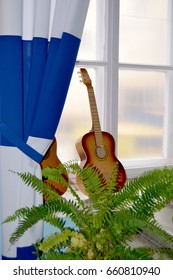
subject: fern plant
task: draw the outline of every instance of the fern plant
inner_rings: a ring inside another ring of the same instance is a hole
[[[57,231],[45,238],[42,242],[38,241],[36,245],[38,251],[43,253],[37,258],[46,260],[55,259],[85,260],[89,259],[100,260],[112,259],[117,260],[121,259],[126,260],[131,259],[135,260],[158,259],[166,258],[173,259],[173,236],[164,230],[155,217],[155,213],[165,207],[173,197],[173,169],[165,168],[161,170],[156,169],[145,173],[141,176],[129,182],[119,191],[115,193],[115,178],[117,169],[116,164],[112,175],[106,187],[102,187],[102,180],[100,176],[94,168],[88,166],[82,170],[76,162],[69,162],[53,169],[46,167],[43,171],[43,176],[54,181],[59,181],[68,187],[73,196],[73,200],[68,200],[58,194],[41,180],[31,174],[27,173],[18,174],[25,183],[43,195],[47,197],[45,204],[37,206],[27,207],[17,210],[13,215],[8,217],[4,222],[10,222],[19,219],[18,226],[11,236],[10,241],[13,244],[30,228],[40,220],[42,220],[56,227]],[[143,229],[163,242],[167,245],[161,247],[157,247],[150,246],[135,248],[129,245],[134,236],[140,235]],[[87,204],[79,197],[77,193],[65,179],[62,175],[65,171],[68,173],[72,173],[79,177],[83,182],[88,194],[89,200]],[[72,220],[76,227],[68,227],[63,219],[63,215]]]

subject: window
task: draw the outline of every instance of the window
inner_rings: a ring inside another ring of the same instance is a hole
[[[73,159],[79,159],[75,146],[76,140],[91,129],[91,115],[89,106],[87,90],[84,84],[79,82],[79,77],[77,73],[80,67],[85,67],[90,75],[95,92],[102,130],[107,131],[113,135],[116,141],[116,155],[123,164],[129,178],[137,175],[149,168],[172,165],[173,151],[172,142],[173,124],[173,56],[171,52],[172,46],[172,0],[91,0],[81,45],[67,99],[57,131],[58,155],[62,162]]]

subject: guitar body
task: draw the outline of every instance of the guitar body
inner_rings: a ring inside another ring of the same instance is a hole
[[[40,164],[40,165],[42,169],[46,167],[54,168],[58,167],[61,163],[61,162],[57,156],[57,144],[56,139],[55,137],[52,143],[49,148]],[[43,178],[43,181],[54,189],[58,194],[62,195],[66,192],[67,188],[67,187],[62,184],[62,183],[49,180]],[[64,179],[67,181],[68,181],[68,177],[67,174],[63,174]]]
[[[104,182],[106,187],[106,182],[108,181],[110,176],[112,173],[115,166],[115,163],[118,163],[118,178],[116,178],[115,189],[117,190],[122,189],[124,185],[126,180],[126,174],[124,168],[118,159],[116,158],[115,153],[115,143],[114,139],[110,133],[106,132],[102,132],[103,141],[104,145],[104,150],[98,150],[98,148],[96,145],[95,137],[94,132],[89,132],[82,137],[81,140],[76,143],[76,148],[78,153],[81,160],[81,167],[83,168],[88,165],[91,166],[95,167],[100,173],[103,177],[103,181]],[[85,194],[87,194],[82,183],[82,181],[81,183],[78,177],[77,179],[77,183],[81,191]]]

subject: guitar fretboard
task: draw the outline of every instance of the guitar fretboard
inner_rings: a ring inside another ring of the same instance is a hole
[[[92,124],[95,137],[96,143],[96,145],[100,147],[104,147],[103,139],[101,129],[99,118],[96,102],[94,94],[94,91],[92,86],[88,86],[87,89],[88,89],[88,93],[90,106],[92,120]]]

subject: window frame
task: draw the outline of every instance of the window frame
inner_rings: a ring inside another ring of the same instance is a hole
[[[112,134],[116,141],[116,152],[117,150],[118,128],[118,80],[119,70],[124,69],[142,71],[140,70],[149,71],[159,71],[167,73],[167,84],[165,96],[165,101],[164,132],[165,130],[164,139],[164,157],[157,158],[141,159],[120,160],[123,164],[126,170],[127,176],[129,179],[139,175],[147,170],[155,168],[161,168],[165,166],[173,166],[173,146],[171,141],[173,133],[173,94],[171,94],[173,87],[173,52],[171,52],[173,44],[173,20],[173,1],[170,0],[170,26],[169,35],[170,41],[168,53],[170,60],[170,65],[135,64],[129,63],[119,63],[119,24],[120,0],[105,0],[105,16],[103,30],[106,35],[103,59],[99,60],[78,60],[75,67],[88,67],[95,68],[96,72],[96,86],[95,90],[98,103],[98,109],[100,113],[102,130],[107,131]],[[103,4],[99,0],[98,9]],[[98,24],[102,24],[100,21]]]

